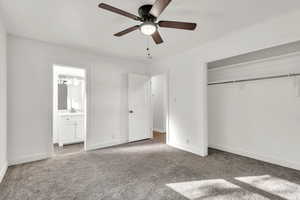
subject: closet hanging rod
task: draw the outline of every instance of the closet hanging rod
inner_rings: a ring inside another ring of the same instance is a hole
[[[289,74],[281,75],[269,76],[254,78],[252,78],[236,80],[230,81],[214,82],[208,83],[208,85],[219,85],[233,83],[246,82],[262,80],[273,79],[275,79],[289,77],[293,77],[300,76],[300,73],[293,73]]]

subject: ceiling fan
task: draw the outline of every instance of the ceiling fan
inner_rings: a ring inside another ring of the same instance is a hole
[[[114,34],[114,36],[120,37],[124,35],[139,29],[143,34],[151,36],[156,44],[160,44],[163,43],[163,39],[158,31],[158,27],[167,28],[181,29],[186,30],[195,30],[197,25],[196,23],[192,23],[173,21],[161,21],[157,22],[157,19],[169,4],[172,0],[158,0],[152,5],[147,4],[140,7],[138,10],[139,17],[135,15],[114,7],[104,3],[100,3],[99,6],[100,8],[116,13],[132,19],[138,21],[142,22],[142,24],[131,27],[122,31],[118,33]]]

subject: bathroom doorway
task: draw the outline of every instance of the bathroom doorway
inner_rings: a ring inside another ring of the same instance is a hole
[[[85,144],[86,138],[86,120],[87,116],[86,113],[87,108],[86,103],[86,70],[81,68],[70,67],[55,65],[53,67],[53,131],[52,135],[53,153],[54,156],[69,155],[71,154],[83,152]]]

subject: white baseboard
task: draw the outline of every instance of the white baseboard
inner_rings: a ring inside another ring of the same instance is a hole
[[[300,170],[300,163],[292,162],[271,157],[260,155],[259,154],[246,151],[238,149],[231,148],[223,146],[210,144],[209,147],[210,148],[216,149],[227,152],[240,155],[243,156],[258,160],[281,166],[298,170]]]
[[[8,161],[9,166],[23,164],[25,163],[37,161],[47,159],[51,157],[50,153],[40,153],[42,154],[37,154],[26,156],[21,157],[16,159],[9,160],[9,163]]]
[[[174,143],[168,143],[168,145],[178,149],[192,153],[203,157],[203,156],[207,156],[203,154],[203,153],[200,149],[193,146],[185,145]]]
[[[0,183],[1,183],[6,173],[8,167],[8,163],[6,161],[2,167],[1,166],[0,173]]]
[[[122,144],[126,143],[126,141],[120,140],[111,140],[113,141],[109,141],[101,143],[91,145],[87,146],[86,150],[89,151],[95,150],[99,149],[113,146]]]

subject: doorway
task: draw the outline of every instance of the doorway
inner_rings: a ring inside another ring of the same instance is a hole
[[[153,134],[153,141],[161,143],[167,143],[167,128],[168,104],[168,100],[167,75],[165,74],[158,74],[160,75],[153,76],[151,79],[151,100],[152,104]]]
[[[53,68],[53,130],[52,137],[53,155],[58,156],[71,154],[83,152],[85,144],[86,138],[86,107],[86,73],[85,69],[79,68],[54,65]]]

